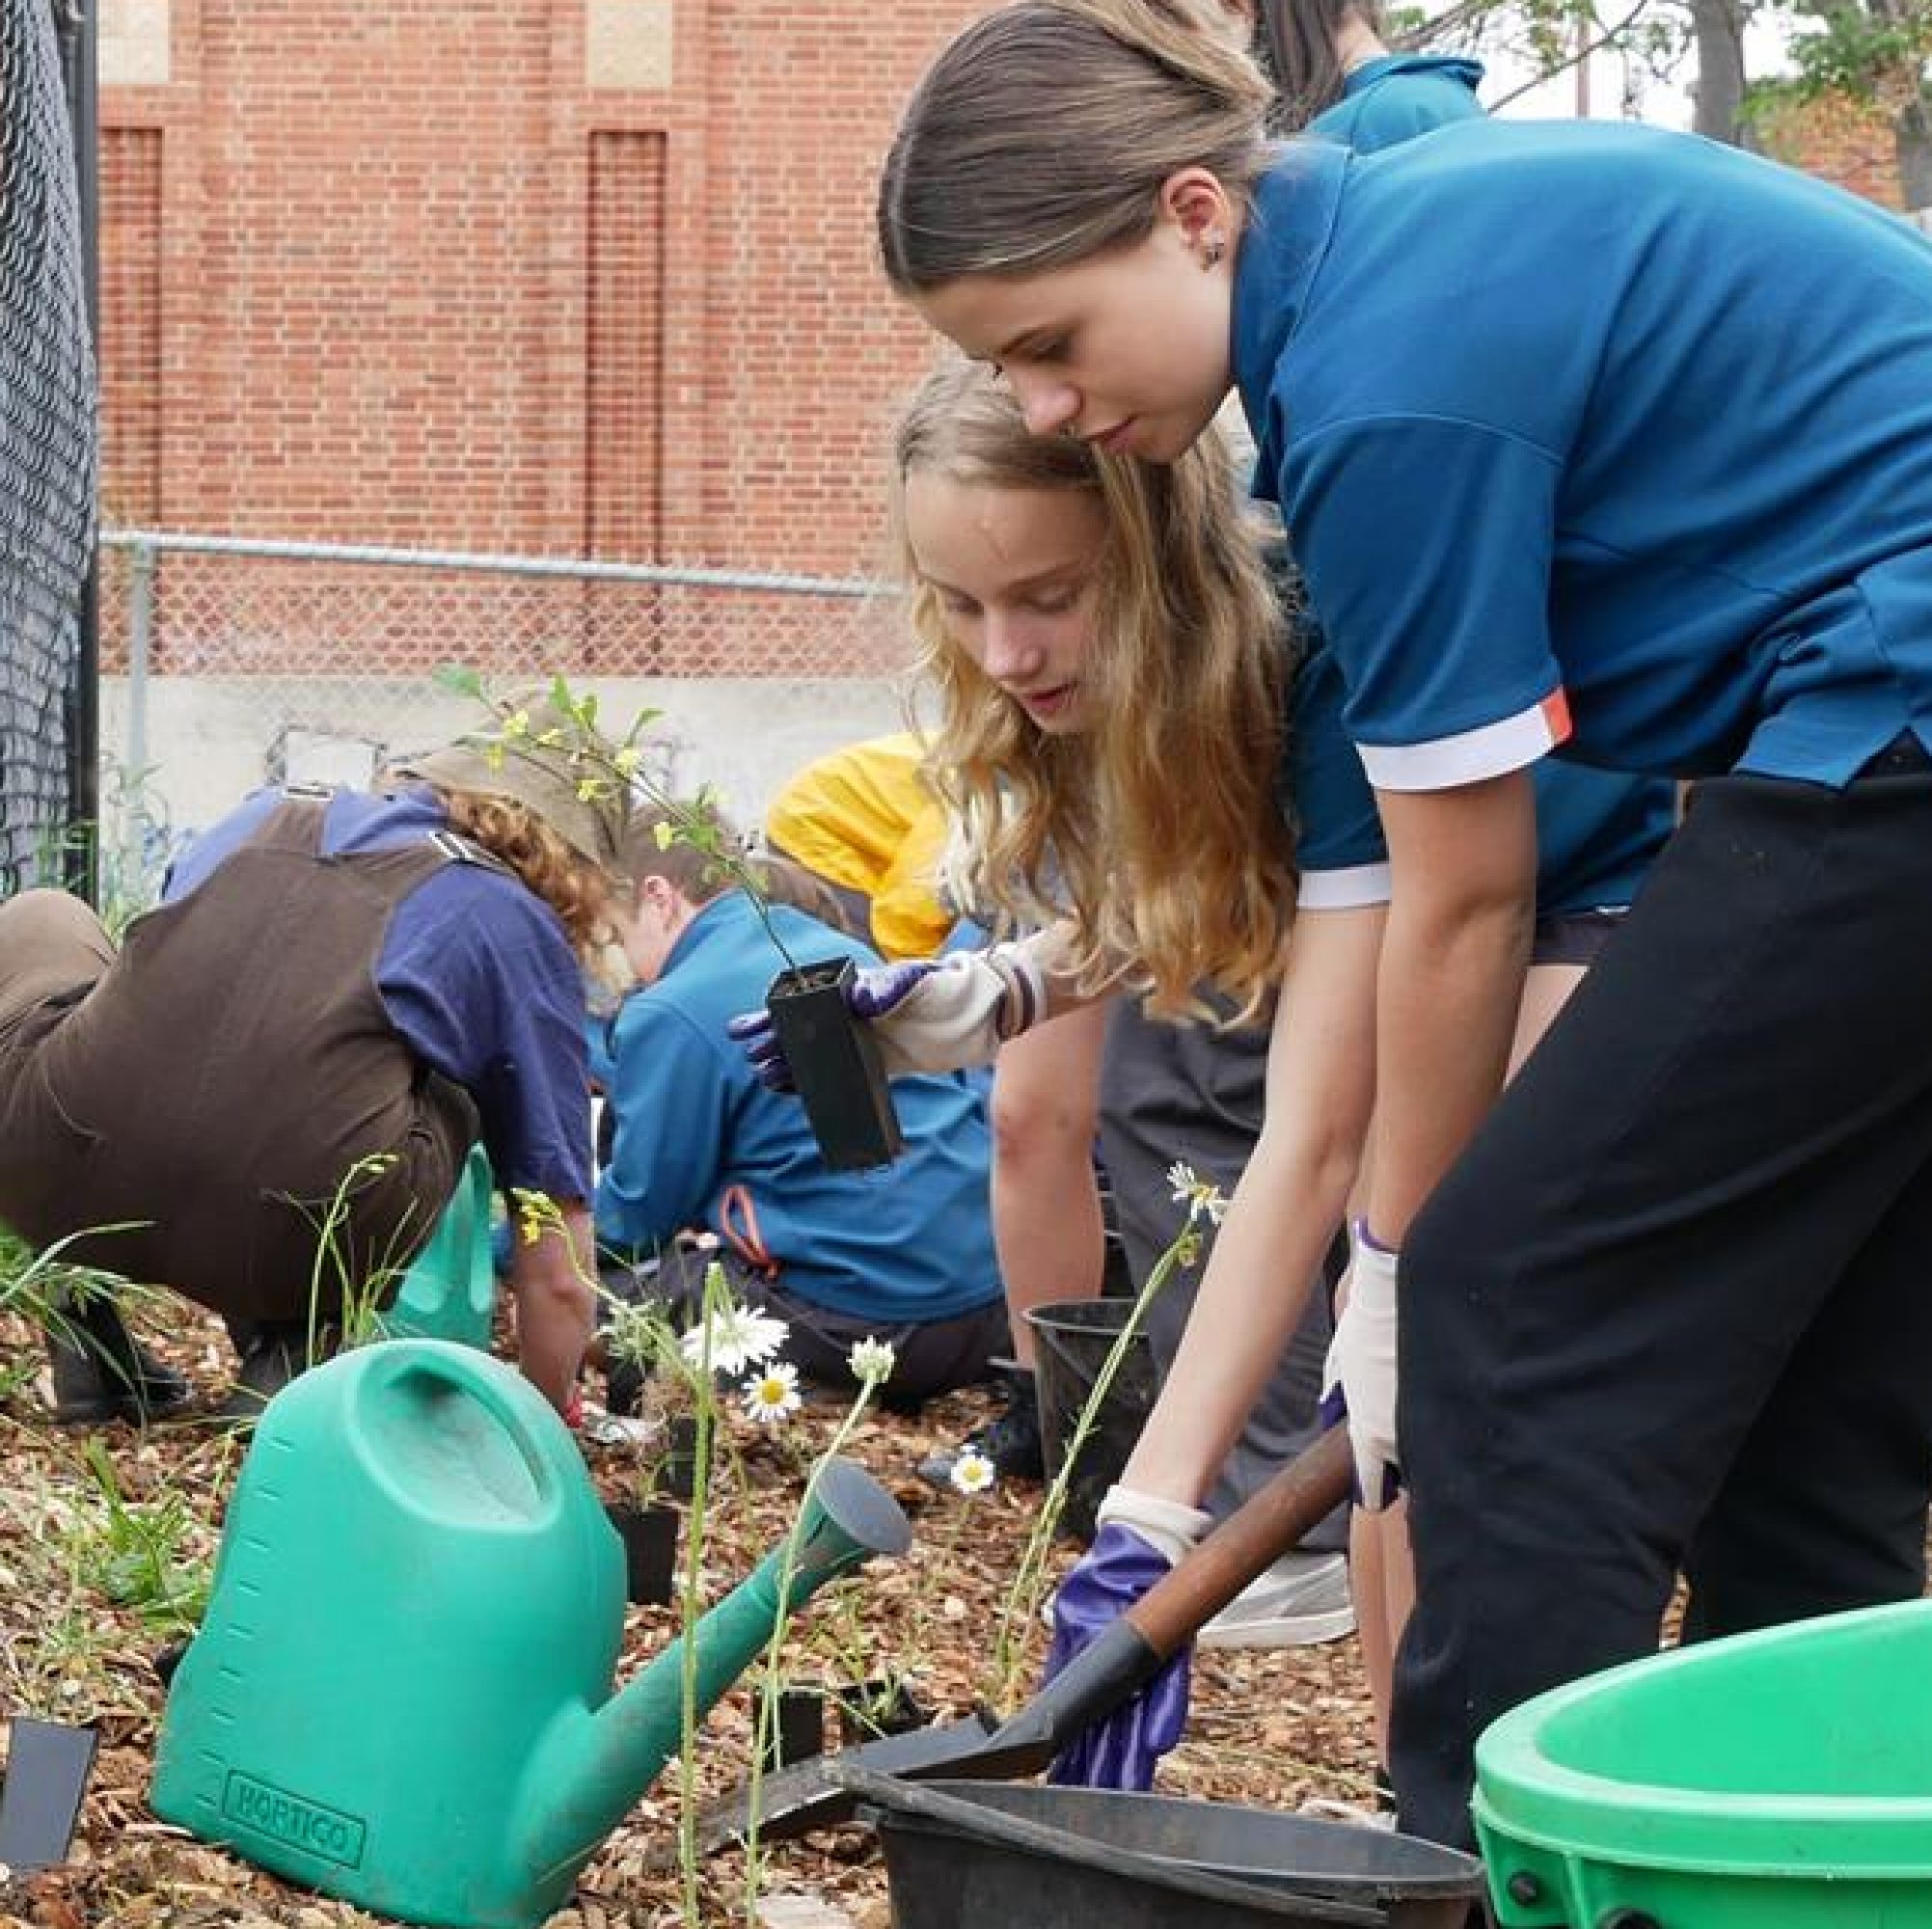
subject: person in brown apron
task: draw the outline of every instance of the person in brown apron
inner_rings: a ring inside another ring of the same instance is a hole
[[[603,910],[623,801],[585,797],[567,762],[457,745],[400,768],[381,792],[262,791],[196,840],[172,872],[161,907],[133,921],[118,953],[88,907],[59,891],[28,891],[0,907],[0,1219],[37,1247],[64,1239],[63,1258],[171,1288],[224,1316],[243,1356],[232,1411],[253,1411],[304,1363],[349,1297],[385,1299],[428,1236],[479,1135],[501,1184],[554,1200],[558,1219],[538,1239],[517,1241],[511,1276],[524,1372],[561,1410],[568,1405],[592,1319],[589,1133],[583,968],[609,942]],[[57,1419],[148,1418],[182,1404],[186,1384],[135,1344],[111,1302],[95,1298],[77,1309],[81,1333],[52,1344]]]

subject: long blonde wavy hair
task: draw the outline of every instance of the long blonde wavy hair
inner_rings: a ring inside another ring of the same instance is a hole
[[[1030,435],[1015,400],[984,367],[949,357],[922,384],[898,422],[892,476],[895,537],[920,668],[939,699],[929,774],[957,822],[965,896],[1030,922],[1056,910],[1072,913],[1079,935],[1075,969],[1088,991],[1123,979],[1147,992],[1151,1011],[1175,1017],[1193,1010],[1195,986],[1211,982],[1249,1015],[1261,1005],[1277,972],[1294,894],[1292,842],[1274,797],[1286,738],[1283,617],[1265,578],[1255,526],[1240,511],[1225,444],[1211,428],[1178,463],[1159,467],[1105,456],[1074,438]],[[1101,503],[1106,530],[1099,573],[1095,636],[1080,673],[1092,704],[1089,729],[1058,737],[1043,731],[953,638],[938,594],[920,580],[904,523],[906,481],[915,473],[1001,489],[1087,492]]]

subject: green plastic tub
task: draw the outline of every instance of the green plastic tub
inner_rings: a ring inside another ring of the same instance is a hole
[[[1932,1602],[1915,1602],[1820,1618],[1652,1656],[1538,1697],[1491,1725],[1478,1745],[1475,1817],[1498,1924],[1515,1929],[1932,1929]]]

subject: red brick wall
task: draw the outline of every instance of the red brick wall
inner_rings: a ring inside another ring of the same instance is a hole
[[[892,399],[925,363],[929,338],[885,293],[872,265],[871,181],[897,105],[931,51],[980,7],[969,0],[817,0],[799,8],[732,0],[675,0],[674,85],[664,93],[586,88],[583,0],[174,0],[169,83],[103,89],[106,501],[114,513],[218,532],[692,560],[808,571],[869,571],[877,557],[879,438]]]
[[[1777,109],[1759,128],[1764,149],[1778,158],[1891,208],[1901,209],[1904,204],[1893,136],[1886,114],[1838,96],[1806,103],[1793,103]]]

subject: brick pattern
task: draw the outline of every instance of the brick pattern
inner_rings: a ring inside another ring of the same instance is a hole
[[[880,422],[929,352],[924,331],[885,297],[871,261],[871,180],[897,104],[929,53],[978,9],[956,0],[825,0],[777,10],[745,0],[677,0],[669,92],[585,87],[583,0],[205,0],[175,9],[170,83],[106,89],[108,226],[104,265],[112,335],[142,317],[143,342],[108,342],[109,501],[157,499],[137,477],[159,434],[165,507],[176,526],[233,532],[565,553],[660,542],[678,558],[844,573],[874,561]],[[136,205],[159,218],[162,302],[153,340],[154,228],[139,229]],[[633,480],[648,500],[620,508],[614,492]]]
[[[1765,151],[1800,169],[1835,182],[1882,205],[1902,210],[1904,203],[1894,140],[1889,117],[1883,110],[1835,95],[1810,102],[1786,104],[1772,112],[1759,130]]]
[[[113,265],[101,283],[99,375],[109,405],[103,412],[103,507],[106,520],[147,525],[162,513],[161,360],[161,134],[153,128],[113,128],[103,133],[100,154],[100,244],[103,259]]]
[[[655,61],[592,62],[582,0],[200,0],[171,8],[166,83],[103,89],[104,499],[113,517],[225,533],[869,575],[882,563],[881,483],[892,407],[935,352],[925,330],[884,292],[872,256],[873,181],[898,106],[924,63],[986,0],[670,1],[670,87],[589,85],[589,68],[651,78]],[[217,575],[252,599],[246,565],[165,565],[157,662],[217,669],[323,662],[388,669],[525,650],[534,603],[543,648],[605,670],[877,670],[892,662],[883,628],[799,599],[554,591],[479,599],[367,592],[366,578],[344,577],[329,619],[221,605]],[[1883,139],[1831,117],[1800,134],[1802,158],[1885,199]]]

